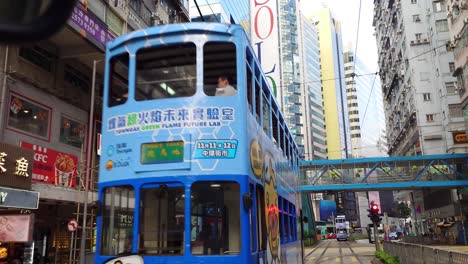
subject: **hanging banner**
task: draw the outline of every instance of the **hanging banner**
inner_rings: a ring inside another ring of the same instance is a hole
[[[251,19],[254,21],[250,22],[252,26],[251,31],[252,43],[257,56],[261,64],[262,69],[266,76],[270,86],[275,96],[278,97],[277,88],[280,83],[280,66],[279,41],[278,18],[278,9],[276,0],[255,0],[251,1]]]

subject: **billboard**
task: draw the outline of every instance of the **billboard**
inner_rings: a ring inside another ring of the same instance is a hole
[[[0,215],[0,242],[4,243],[5,242],[22,242],[24,243],[32,241],[33,225],[34,221],[33,215],[22,214],[20,215]]]
[[[320,220],[322,221],[326,221],[329,219],[335,218],[337,214],[336,211],[336,204],[334,201],[326,200],[321,200],[319,201],[318,201],[320,213]]]
[[[25,142],[21,142],[20,146],[26,149],[30,149],[34,151],[34,159],[32,173],[32,181],[63,186],[66,187],[75,187],[76,185],[77,170],[78,160],[76,156],[40,146]]]
[[[262,69],[266,76],[270,86],[275,96],[278,97],[277,88],[280,83],[280,61],[279,46],[278,13],[277,0],[251,0],[252,21],[251,24],[252,25],[251,29],[252,45],[261,64]]]

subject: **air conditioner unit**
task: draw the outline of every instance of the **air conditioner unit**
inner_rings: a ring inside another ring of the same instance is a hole
[[[416,22],[420,22],[420,18],[416,18],[415,21]]]
[[[428,39],[423,39],[423,42],[428,42]]]
[[[421,39],[417,39],[416,42],[419,43],[421,42]]]
[[[413,44],[415,43],[414,40],[411,40],[410,43]]]
[[[459,34],[457,34],[454,36],[455,40],[461,39],[461,35]]]

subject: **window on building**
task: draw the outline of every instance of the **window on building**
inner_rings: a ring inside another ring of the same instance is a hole
[[[433,5],[434,12],[445,12],[446,10],[445,6],[443,1],[435,1],[434,0]]]
[[[416,33],[415,36],[416,40],[420,40],[422,37],[422,33]]]
[[[9,129],[20,132],[45,140],[49,140],[50,132],[50,121],[52,110],[48,107],[37,102],[33,101],[12,93],[10,97],[7,126]]]
[[[463,116],[463,112],[461,106],[458,104],[451,104],[453,105],[449,105],[449,112],[450,118],[464,117]]]
[[[446,32],[450,29],[448,29],[448,24],[447,19],[443,19],[441,20],[437,20],[435,21],[436,29],[437,32]]]
[[[413,22],[420,22],[420,17],[417,13],[417,15],[413,15]]]
[[[429,93],[423,93],[423,97],[424,101],[431,101],[431,94]]]
[[[447,95],[456,95],[457,93],[456,89],[455,88],[455,83],[453,82],[446,82],[445,85],[447,93]]]
[[[21,47],[19,50],[19,56],[24,59],[46,71],[50,73],[52,72],[54,63],[54,57],[55,57],[52,53],[41,47],[37,46],[32,46],[34,47]]]
[[[86,131],[85,127],[87,127],[82,123],[75,121],[68,117],[64,116],[61,117],[60,128],[60,136],[59,140],[63,143],[72,146],[76,148],[81,148],[84,141]]]
[[[426,121],[429,122],[433,122],[434,120],[434,114],[426,114]]]
[[[454,72],[455,70],[455,66],[454,62],[450,62],[449,64],[449,68],[450,72]]]

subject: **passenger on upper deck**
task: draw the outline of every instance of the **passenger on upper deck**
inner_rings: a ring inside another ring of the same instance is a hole
[[[236,95],[237,91],[236,90],[233,86],[230,85],[230,80],[228,76],[226,75],[221,75],[218,77],[218,81],[215,96],[231,96]]]

